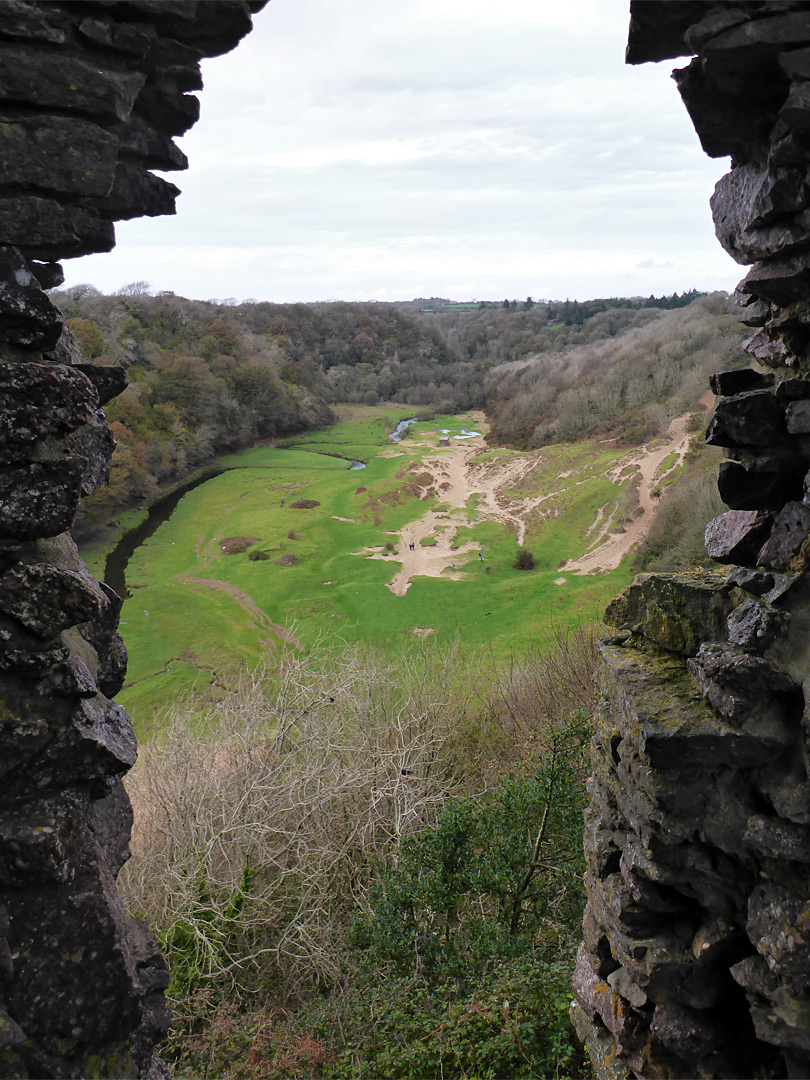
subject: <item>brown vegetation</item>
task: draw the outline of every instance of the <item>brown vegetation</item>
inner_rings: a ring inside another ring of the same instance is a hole
[[[692,408],[708,387],[708,376],[712,371],[741,365],[746,361],[740,347],[744,333],[724,294],[713,294],[677,311],[637,313],[637,321],[619,335],[576,345],[563,353],[545,353],[494,368],[491,373],[488,410],[495,440],[533,448],[547,443],[571,441],[600,434],[635,445],[665,433],[672,419]]]
[[[193,1072],[205,1066],[206,1075],[259,1075],[249,1065],[269,1053],[268,1075],[290,1075],[335,1057],[341,1040],[339,1025],[326,1038],[288,1027],[296,1009],[317,989],[330,992],[336,1008],[348,1008],[354,994],[346,936],[353,919],[373,911],[372,893],[385,867],[395,867],[402,842],[433,828],[454,796],[474,795],[532,774],[557,744],[557,732],[574,712],[587,716],[594,702],[592,632],[558,633],[556,648],[546,655],[537,651],[500,669],[478,662],[466,667],[456,652],[424,643],[420,650],[393,663],[368,654],[286,655],[280,672],[257,672],[215,705],[191,701],[176,707],[127,780],[136,813],[133,857],[121,876],[128,907],[156,928],[171,960],[177,1029],[166,1052]]]
[[[253,537],[228,537],[220,540],[220,549],[224,555],[239,554],[245,551],[254,544],[260,542],[261,538]]]

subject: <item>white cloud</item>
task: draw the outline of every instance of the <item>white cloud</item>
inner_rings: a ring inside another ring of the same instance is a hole
[[[189,173],[171,177],[183,188],[176,218],[121,223],[117,251],[67,264],[68,283],[89,280],[108,291],[137,278],[193,297],[248,296],[281,301],[342,297],[408,298],[412,295],[586,297],[732,286],[743,274],[715,242],[707,205],[711,189],[728,164],[705,159],[665,64],[628,69],[622,63],[628,15],[621,0],[517,0],[493,9],[490,0],[351,0],[275,0],[255,18],[255,30],[231,55],[205,62],[201,121],[182,142],[192,164]]]

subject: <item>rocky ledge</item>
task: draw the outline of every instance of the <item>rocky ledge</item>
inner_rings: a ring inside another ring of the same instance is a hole
[[[102,406],[126,386],[122,371],[84,364],[75,341],[44,291],[63,282],[60,260],[112,248],[115,220],[173,212],[178,189],[149,170],[183,170],[188,163],[171,138],[186,131],[199,116],[200,58],[226,53],[251,29],[251,17],[264,3],[247,0],[103,0],[48,3],[0,0],[0,739],[0,1074],[4,1077],[136,1077],[162,1074],[152,1050],[168,1027],[166,966],[146,924],[126,917],[116,892],[115,878],[129,854],[131,810],[121,778],[136,760],[136,744],[130,718],[112,699],[123,683],[127,654],[117,630],[120,598],[90,575],[68,533],[80,499],[106,482],[114,442]]]
[[[705,151],[712,156],[732,155],[733,166],[710,200],[719,241],[739,263],[754,265],[736,292],[742,319],[754,331],[746,344],[751,367],[717,373],[710,383],[718,399],[706,441],[726,450],[717,485],[728,510],[706,528],[707,552],[725,569],[703,574],[641,576],[609,607],[605,618],[619,633],[602,645],[601,694],[596,724],[585,841],[588,897],[571,1014],[601,1080],[635,1077],[807,1077],[810,1072],[810,787],[808,779],[810,651],[810,281],[810,12],[805,3],[671,1],[665,4],[631,2],[629,63],[695,56],[673,75]]]

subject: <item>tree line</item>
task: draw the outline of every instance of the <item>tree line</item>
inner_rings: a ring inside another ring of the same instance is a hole
[[[151,296],[146,283],[137,282],[110,296],[87,284],[52,292],[89,362],[124,366],[130,387],[106,408],[118,444],[109,486],[85,501],[84,527],[106,522],[121,509],[151,500],[161,487],[183,478],[218,455],[332,422],[331,404],[391,401],[447,413],[482,407],[491,416],[494,439],[522,447],[581,437],[598,429],[630,439],[644,437],[702,380],[706,357],[733,354],[740,340],[724,294],[601,300],[549,302],[456,305],[440,300],[387,303],[274,304],[269,302],[193,301],[165,291]]]

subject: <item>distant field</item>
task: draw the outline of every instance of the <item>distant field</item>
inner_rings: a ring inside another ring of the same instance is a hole
[[[481,497],[473,494],[460,509],[443,504],[441,492],[425,493],[422,461],[454,453],[438,450],[438,430],[480,427],[480,417],[441,417],[415,426],[395,457],[386,433],[408,410],[380,406],[349,410],[333,428],[309,434],[282,448],[259,447],[221,461],[233,468],[184,496],[173,515],[131,558],[126,577],[134,596],[124,604],[121,627],[131,655],[127,684],[119,699],[132,713],[143,736],[157,710],[192,685],[215,693],[266,654],[293,647],[289,635],[303,644],[369,641],[393,647],[417,641],[416,630],[502,655],[549,636],[553,624],[598,618],[607,600],[629,579],[625,564],[611,574],[560,577],[559,564],[585,551],[588,531],[600,507],[620,500],[628,482],[612,483],[604,473],[619,452],[586,443],[548,448],[533,462],[514,451],[485,451],[471,458],[497,471],[517,461],[524,469],[522,480],[501,492],[503,505],[521,507],[520,500],[554,491],[554,498],[528,515],[526,544],[535,554],[536,570],[512,570],[517,548],[515,530],[496,520],[480,520]],[[456,528],[452,551],[470,541],[475,549],[435,577],[416,576],[403,597],[385,588],[397,571],[398,534],[434,509],[443,515],[439,527],[418,546],[429,557],[441,532]],[[350,471],[341,457],[365,461],[366,469]],[[292,507],[300,498],[319,504],[311,509]]]

